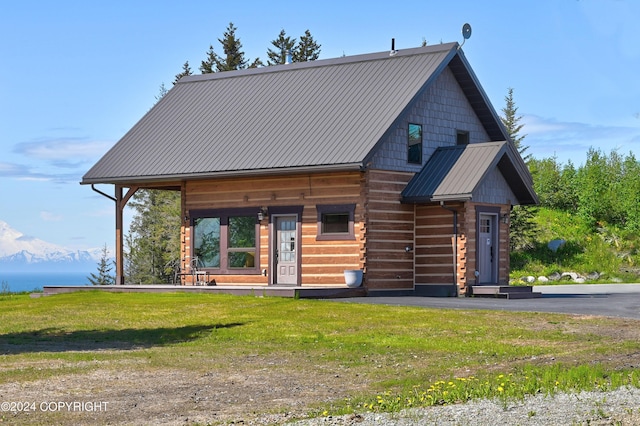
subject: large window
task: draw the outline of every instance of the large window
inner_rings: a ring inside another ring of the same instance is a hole
[[[317,224],[318,228],[317,240],[350,240],[355,239],[354,226],[354,220],[355,204],[346,204],[342,205],[317,205],[316,207],[318,214]]]
[[[418,124],[411,124],[411,122],[408,126],[408,163],[421,164],[422,162],[422,126]]]
[[[216,269],[215,273],[225,274],[242,273],[259,273],[259,267],[256,256],[259,252],[258,245],[259,224],[257,220],[257,209],[228,209],[223,210],[191,211],[193,219],[193,255],[198,258],[198,263],[201,268]]]

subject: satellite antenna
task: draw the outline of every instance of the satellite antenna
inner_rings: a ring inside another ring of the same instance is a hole
[[[460,46],[460,48],[463,46],[467,39],[468,39],[471,37],[472,31],[471,27],[469,23],[465,23],[462,28],[462,33],[464,40]]]

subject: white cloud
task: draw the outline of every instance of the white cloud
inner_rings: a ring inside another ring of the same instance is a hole
[[[82,138],[58,138],[56,139],[46,139],[29,142],[22,142],[17,144],[14,148],[14,152],[22,154],[28,157],[47,161],[58,167],[74,168],[79,166],[83,163],[95,160],[113,145],[113,142],[93,141]]]
[[[545,158],[555,156],[562,162],[569,160],[579,165],[586,157],[589,148],[599,149],[606,153],[612,150],[618,150],[624,154],[634,150],[638,150],[637,142],[640,138],[640,128],[610,125],[598,125],[576,122],[565,122],[554,119],[532,115],[524,115],[522,122],[524,126],[521,133],[527,135],[522,144],[530,147],[527,152],[538,158]]]

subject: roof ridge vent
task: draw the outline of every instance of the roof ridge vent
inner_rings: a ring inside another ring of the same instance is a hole
[[[389,54],[389,56],[394,56],[398,53],[397,52],[395,49],[395,38],[392,38],[391,41],[391,50]]]

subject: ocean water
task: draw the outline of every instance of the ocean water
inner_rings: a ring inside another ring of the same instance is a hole
[[[27,291],[42,290],[44,285],[72,285],[77,286],[90,285],[89,281],[87,278],[92,272],[54,272],[50,273],[40,272],[33,273],[23,272],[19,273],[11,272],[4,272],[0,271],[0,283],[2,286],[0,292],[7,289],[14,293]]]

